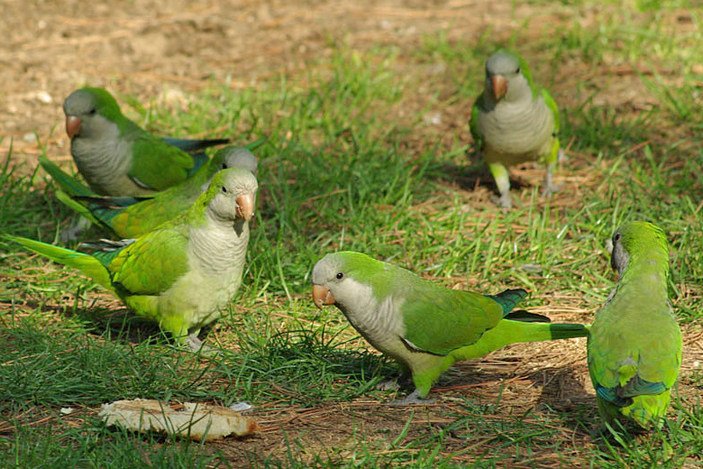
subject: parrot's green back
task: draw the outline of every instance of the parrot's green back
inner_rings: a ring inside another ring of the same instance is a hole
[[[588,354],[589,370],[595,390],[600,413],[606,423],[611,424],[615,419],[634,422],[645,429],[662,422],[669,403],[671,390],[677,378],[681,362],[682,350],[681,332],[668,299],[667,286],[669,264],[666,238],[660,229],[649,223],[635,222],[623,226],[615,233],[614,242],[616,246],[613,254],[626,252],[629,257],[611,297],[596,315],[588,342]]]

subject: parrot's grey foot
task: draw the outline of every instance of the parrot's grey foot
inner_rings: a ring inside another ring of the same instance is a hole
[[[184,348],[194,353],[199,353],[204,356],[220,356],[222,352],[205,344],[194,334],[190,334],[185,340],[182,344]]]
[[[509,192],[504,194],[503,193],[500,197],[492,196],[490,199],[500,207],[504,209],[511,209],[512,207],[512,198]]]
[[[64,243],[77,240],[80,234],[87,230],[90,226],[91,222],[86,218],[81,216],[69,229],[60,233],[59,238]]]
[[[77,240],[79,236],[84,230],[84,229],[78,226],[74,226],[60,233],[59,237],[60,241],[64,243]]]
[[[560,163],[564,163],[567,159],[567,157],[563,149],[559,149],[557,156],[557,162]]]
[[[376,387],[377,390],[384,391],[394,391],[400,389],[400,385],[397,379],[386,379],[388,380],[381,381]]]
[[[402,399],[395,400],[389,403],[389,405],[414,405],[433,404],[437,399],[424,399],[419,397],[419,392],[417,389]]]

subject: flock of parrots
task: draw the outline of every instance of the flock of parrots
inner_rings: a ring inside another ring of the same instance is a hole
[[[223,147],[209,159],[202,150],[228,141],[158,138],[123,116],[115,99],[104,89],[87,87],[72,92],[65,101],[66,131],[71,140],[71,153],[84,182],[62,171],[44,156],[39,161],[58,185],[57,198],[120,240],[85,243],[92,255],[16,236],[5,236],[33,251],[81,271],[120,298],[135,314],[152,319],[178,343],[196,350],[200,348],[199,330],[217,319],[241,283],[251,219],[255,211],[257,188],[257,161],[249,147]],[[591,325],[550,323],[547,317],[514,308],[528,294],[521,288],[491,295],[446,289],[404,269],[357,252],[337,252],[326,255],[312,269],[313,299],[316,306],[336,305],[355,328],[375,348],[395,359],[411,377],[415,390],[398,403],[422,403],[440,374],[456,361],[477,358],[511,343],[587,337],[588,364],[603,424],[620,423],[640,430],[662,425],[682,359],[682,336],[667,295],[669,266],[667,240],[661,229],[645,221],[623,224],[613,235],[612,265],[620,279]],[[558,190],[551,178],[559,158],[559,112],[549,92],[536,86],[524,60],[503,48],[487,58],[485,88],[471,109],[470,128],[477,150],[483,154],[497,185],[500,207],[511,207],[508,166],[528,161],[540,161],[546,164],[544,196]]]

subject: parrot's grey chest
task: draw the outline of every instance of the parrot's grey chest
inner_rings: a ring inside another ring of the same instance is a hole
[[[401,307],[402,301],[395,301],[392,295],[378,302],[373,296],[365,301],[360,301],[351,308],[340,308],[353,326],[369,343],[382,352],[401,360],[404,354],[408,353],[406,348],[401,339],[405,333],[405,328],[402,318],[397,309]]]
[[[104,126],[99,138],[92,138],[78,137],[73,139],[71,143],[71,152],[77,167],[93,190],[101,194],[117,196],[126,195],[143,195],[153,193],[142,189],[137,186],[129,179],[128,174],[132,163],[131,152],[131,142],[122,139],[117,125],[113,124]]]
[[[513,103],[502,101],[496,104],[494,108],[488,112],[480,111],[478,122],[479,132],[484,136],[484,149],[487,160],[494,159],[505,164],[516,164],[524,161],[537,160],[549,152],[553,136],[555,123],[553,114],[541,97],[534,100],[524,100]]]
[[[191,236],[187,254],[188,270],[173,286],[167,293],[168,301],[178,304],[188,318],[191,325],[207,324],[220,316],[221,311],[234,296],[240,286],[249,236],[249,231],[246,223],[240,233],[236,233],[230,224],[229,228],[221,226],[208,226],[197,228],[191,228]]]

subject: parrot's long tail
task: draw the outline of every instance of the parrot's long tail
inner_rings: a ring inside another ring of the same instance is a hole
[[[228,139],[190,139],[170,137],[163,137],[163,140],[167,143],[189,153],[198,152],[215,145],[227,144],[231,141]]]
[[[217,145],[229,143],[230,139],[184,139],[168,137],[163,137],[163,140],[167,143],[189,153],[193,161],[193,165],[188,171],[188,177],[195,173],[198,169],[207,163],[209,159],[204,150],[209,147]]]
[[[129,207],[138,203],[151,199],[152,196],[77,196],[73,198],[73,203],[84,207],[90,214],[90,216],[86,215],[89,219],[102,228],[109,232],[115,233],[115,224],[114,219],[121,214]],[[83,212],[69,204],[64,202],[71,207],[83,214]]]
[[[57,190],[56,195],[57,199],[65,205],[86,218],[91,222],[99,226],[105,227],[101,220],[93,214],[89,208],[83,203],[78,200],[76,200],[62,190]]]
[[[39,162],[43,169],[51,176],[54,181],[63,192],[70,196],[74,196],[78,195],[85,196],[92,196],[96,194],[78,179],[65,172],[52,162],[43,154],[39,156]]]
[[[79,270],[107,289],[114,291],[108,270],[101,264],[99,260],[90,255],[26,238],[8,235],[2,235],[7,239],[20,244],[30,250],[48,258],[54,261]]]
[[[503,319],[493,328],[485,332],[478,341],[471,345],[458,349],[453,353],[458,360],[464,360],[478,358],[513,343],[530,342],[581,337],[587,336],[591,325],[536,322],[515,321],[507,319]]]

